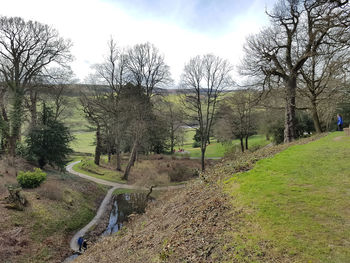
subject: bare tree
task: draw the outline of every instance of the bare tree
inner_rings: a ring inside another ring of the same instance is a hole
[[[272,83],[280,83],[284,86],[285,92],[285,119],[284,142],[290,142],[296,138],[295,125],[295,119],[297,80],[299,74],[302,67],[309,58],[315,56],[320,45],[326,44],[330,45],[342,41],[341,36],[337,35],[337,29],[342,28],[347,28],[349,25],[349,10],[348,1],[284,0],[280,0],[277,4],[271,14],[268,14],[273,25],[258,34],[248,38],[245,48],[246,55],[241,68],[241,73],[251,78],[255,78],[264,90],[269,88]]]
[[[37,111],[38,103],[43,101],[47,103],[53,111],[55,120],[57,120],[67,114],[63,113],[68,113],[70,104],[68,97],[66,96],[70,88],[70,85],[74,83],[73,76],[73,72],[68,68],[51,68],[37,76],[32,80],[30,85],[27,85],[24,100],[24,105],[25,109],[29,112],[29,127],[32,128],[36,126],[37,122]]]
[[[233,84],[230,75],[232,67],[228,61],[208,53],[207,55],[201,56],[197,56],[191,59],[187,65],[186,63],[182,76],[181,85],[183,89],[182,100],[188,114],[198,123],[201,142],[201,157],[202,171],[205,171],[205,153],[213,122],[213,120],[217,106],[217,102],[222,91],[226,88]]]
[[[130,80],[133,84],[144,88],[145,94],[149,97],[151,97],[157,88],[161,88],[171,82],[171,80],[169,68],[166,64],[163,56],[159,54],[159,51],[154,45],[147,42],[148,43],[143,44],[139,44],[128,50],[127,66],[130,76]]]
[[[320,105],[325,101],[335,98],[338,94],[343,92],[343,88],[346,84],[346,72],[350,65],[350,59],[349,54],[350,48],[350,37],[346,43],[340,43],[340,45],[324,45],[319,48],[317,54],[307,61],[301,69],[300,83],[298,90],[302,97],[307,98],[309,102],[309,108],[311,112],[316,132],[321,133],[322,129],[320,121],[319,110]]]
[[[173,153],[174,151],[175,144],[179,143],[183,141],[184,130],[182,126],[185,124],[184,119],[185,115],[181,107],[178,103],[173,102],[167,97],[161,97],[159,96],[157,100],[153,100],[154,105],[155,113],[158,119],[161,120],[161,124],[166,127],[162,131],[160,128],[160,132],[164,132],[166,138],[169,142],[170,148],[170,152]]]
[[[100,164],[100,158],[102,154],[102,139],[101,130],[103,125],[103,121],[106,116],[105,112],[101,109],[100,105],[105,103],[106,99],[103,94],[97,91],[94,95],[89,96],[83,93],[81,94],[80,99],[81,104],[87,120],[96,127],[96,141],[94,164],[98,165]]]
[[[222,139],[230,141],[235,138],[238,138],[240,141],[241,151],[248,150],[248,137],[256,133],[257,127],[257,123],[256,114],[254,108],[256,105],[255,93],[248,90],[240,90],[226,96],[220,103],[217,115],[218,123],[216,128],[216,132]]]
[[[18,17],[0,17],[0,72],[11,99],[11,112],[8,124],[10,128],[10,132],[8,136],[8,152],[13,158],[15,155],[16,142],[20,139],[23,111],[23,103],[26,89],[31,83],[33,79],[45,70],[49,66],[53,64],[62,66],[71,60],[70,50],[71,42],[60,37],[57,31],[49,26],[33,21],[26,21]]]
[[[125,169],[123,179],[128,180],[129,173],[136,160],[139,149],[143,142],[147,141],[149,126],[153,116],[152,111],[152,105],[148,96],[143,92],[143,88],[139,86],[135,86],[131,84],[127,84],[122,90],[120,97],[121,103],[120,101],[119,108],[121,113],[123,117],[119,120],[125,125],[124,133],[130,138],[131,142],[131,152],[128,163]]]
[[[126,84],[129,80],[126,72],[127,68],[127,55],[123,52],[119,50],[114,40],[112,38],[108,43],[108,54],[105,59],[103,63],[97,64],[94,66],[95,72],[94,78],[99,84],[106,85],[109,90],[104,96],[109,98],[108,105],[100,100],[103,104],[98,104],[101,110],[105,112],[105,114],[109,116],[110,120],[113,124],[113,126],[107,125],[113,129],[113,131],[110,131],[110,135],[115,137],[115,144],[117,160],[117,165],[116,169],[121,172],[121,149],[120,151],[123,129],[121,124],[120,119],[119,103],[120,93],[122,89]]]

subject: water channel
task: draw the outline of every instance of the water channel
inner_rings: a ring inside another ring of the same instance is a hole
[[[117,232],[122,228],[124,223],[128,222],[128,216],[132,214],[140,214],[144,213],[147,203],[147,195],[142,192],[138,193],[129,193],[119,194],[114,196],[112,206],[113,206],[109,216],[109,220],[108,225],[105,230],[101,234],[101,236],[107,236]],[[72,261],[80,255],[76,253],[64,259],[63,263],[67,263]]]

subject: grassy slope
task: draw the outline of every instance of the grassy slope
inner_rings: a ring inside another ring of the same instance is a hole
[[[342,133],[335,133],[317,141],[304,145],[293,146],[272,158],[259,161],[251,171],[236,175],[226,183],[225,190],[231,195],[235,206],[241,206],[244,210],[250,212],[245,214],[240,230],[233,234],[233,240],[231,245],[236,247],[236,252],[233,258],[246,262],[259,261],[260,255],[265,253],[261,244],[268,244],[271,258],[281,258],[283,262],[307,262],[349,262],[350,256],[349,244],[350,238],[350,191],[350,137],[345,137],[338,141],[333,140]]]
[[[123,175],[122,172],[120,172],[95,165],[92,159],[84,159],[84,161],[77,164],[73,166],[73,170],[96,178],[102,179],[113,182],[122,183],[126,183],[126,181],[122,179]],[[82,167],[83,163],[87,164],[87,170]]]

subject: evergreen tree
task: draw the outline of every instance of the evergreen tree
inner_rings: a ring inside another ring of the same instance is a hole
[[[54,112],[44,104],[42,110],[41,119],[38,125],[31,129],[26,140],[27,145],[28,149],[28,159],[34,161],[38,162],[38,164],[42,169],[46,164],[50,164],[52,166],[57,166],[62,169],[68,161],[68,155],[73,152],[69,145],[69,144],[73,139],[68,128],[64,126],[64,124],[59,121],[55,120]]]

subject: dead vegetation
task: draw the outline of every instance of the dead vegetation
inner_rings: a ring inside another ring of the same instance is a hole
[[[170,183],[174,183],[178,182],[187,181],[198,177],[198,171],[200,168],[200,162],[197,160],[173,159],[160,156],[156,157],[146,160],[141,160],[135,164],[134,168],[133,168],[129,177],[129,181],[131,184],[146,185],[165,185]]]
[[[225,196],[218,194],[219,191],[213,187],[209,187],[200,183],[196,183],[189,188],[174,192],[170,192],[159,201],[149,207],[145,214],[136,219],[131,222],[117,235],[105,238],[89,250],[89,253],[78,258],[78,262],[161,262],[165,261],[170,262],[218,262],[221,256],[219,242],[223,235],[223,231],[231,224],[228,220],[229,207]]]

